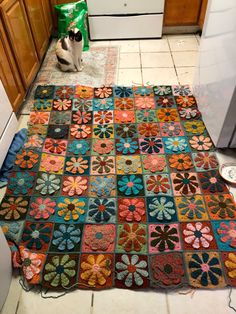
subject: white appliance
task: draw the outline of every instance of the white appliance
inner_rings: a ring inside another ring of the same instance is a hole
[[[90,37],[91,40],[108,39],[123,39],[146,38],[160,38],[162,35],[162,30],[164,6],[164,0],[114,0],[116,1],[108,0],[87,0],[89,18],[88,16],[89,23]]]
[[[14,114],[10,103],[2,83],[0,79],[0,169],[2,165],[17,129],[18,123],[15,114]],[[2,231],[0,226],[0,310],[4,303],[7,296],[11,281],[11,274],[12,270],[11,265],[11,255],[9,247]]]
[[[223,148],[229,147],[236,148],[236,0],[230,0],[225,1],[219,0],[208,0],[208,6],[202,35],[200,44],[199,61],[195,77],[194,88],[199,107],[203,115],[203,119],[216,147]]]
[[[18,122],[12,108],[9,100],[6,93],[1,81],[0,79],[0,169],[2,165],[7,153],[13,138],[17,129]]]

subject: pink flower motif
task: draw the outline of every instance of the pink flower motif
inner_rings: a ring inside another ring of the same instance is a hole
[[[41,163],[41,167],[45,169],[48,172],[54,171],[52,172],[57,172],[63,169],[64,159],[58,156],[50,155],[45,154],[42,159]]]
[[[53,201],[49,198],[44,199],[39,197],[33,202],[32,202],[30,206],[31,206],[32,210],[29,211],[30,216],[34,217],[34,219],[39,219],[43,218],[44,219],[48,219],[55,211],[56,202]]]
[[[31,282],[32,283],[38,283],[42,265],[45,258],[45,255],[41,254],[32,253],[26,249],[22,247],[20,247],[20,252],[21,258],[23,262],[22,264],[23,264],[22,268],[24,273],[25,278]]]
[[[74,114],[73,115],[73,121],[77,124],[83,124],[83,123],[85,124],[92,120],[92,116],[90,112],[82,111],[78,111]]]
[[[165,158],[161,156],[153,155],[148,155],[147,157],[146,155],[144,161],[143,159],[144,169],[149,170],[152,172],[164,171],[162,170],[165,168],[166,164]]]
[[[135,105],[136,109],[155,109],[155,103],[153,97],[138,97],[136,98],[135,99]]]
[[[230,242],[229,245],[234,248],[236,248],[236,222],[232,221],[228,221],[230,222],[223,222],[220,224],[220,228],[217,229],[218,234],[220,235],[220,239],[223,243]]]
[[[209,241],[210,243],[213,239],[213,236],[209,234],[211,230],[210,229],[208,226],[202,226],[204,225],[200,222],[196,222],[198,223],[188,223],[185,230],[183,230],[184,237],[184,241],[189,244],[191,244],[193,248],[198,249],[202,246],[204,248],[208,248],[210,245]]]
[[[63,183],[63,192],[65,192],[70,196],[76,195],[80,195],[85,191],[87,190],[87,185],[88,181],[86,178],[78,176],[76,177],[69,176],[71,177],[67,177],[65,181]]]
[[[110,247],[114,245],[115,233],[115,226],[113,225],[93,225],[89,226],[88,224],[87,228],[84,243],[89,249],[89,251],[108,251]]]

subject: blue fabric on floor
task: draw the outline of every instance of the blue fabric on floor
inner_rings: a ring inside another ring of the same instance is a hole
[[[28,129],[24,128],[17,133],[16,133],[14,137],[3,164],[0,170],[0,188],[1,188],[7,185],[9,174],[14,164],[16,155],[22,147],[24,143],[27,136],[27,130]]]

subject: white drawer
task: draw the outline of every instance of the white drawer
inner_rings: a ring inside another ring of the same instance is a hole
[[[164,0],[109,0],[87,0],[88,7],[88,11],[89,15],[101,15],[134,14],[158,13],[163,13],[164,9]]]
[[[163,14],[157,14],[153,15],[127,16],[113,16],[111,17],[107,16],[89,17],[89,24],[90,36],[91,40],[106,39],[122,39],[145,38],[157,38],[162,36]]]

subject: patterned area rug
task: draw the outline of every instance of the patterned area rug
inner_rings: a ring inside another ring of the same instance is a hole
[[[66,82],[70,82],[73,86],[77,84],[91,86],[114,85],[117,78],[118,70],[118,66],[119,48],[110,46],[92,47],[87,52],[83,52],[83,56],[84,68],[82,72],[63,72],[59,70],[57,66],[57,62],[55,52],[55,48],[56,40],[53,40],[48,51],[41,69],[37,77],[29,97],[24,104],[21,111],[21,114],[29,114],[33,106],[34,100],[34,96],[35,90],[38,85],[46,85],[50,84],[59,85],[66,84]]]
[[[80,86],[38,86],[35,94],[34,109],[31,113],[27,140],[21,152],[17,155],[14,170],[11,175],[6,193],[0,207],[1,225],[7,237],[19,245],[23,273],[30,284],[40,284],[44,287],[58,289],[74,287],[100,289],[113,287],[137,289],[177,287],[187,285],[199,288],[217,288],[236,284],[236,239],[235,204],[218,171],[218,164],[213,145],[203,122],[195,100],[188,86],[121,87],[117,86],[96,88]]]

